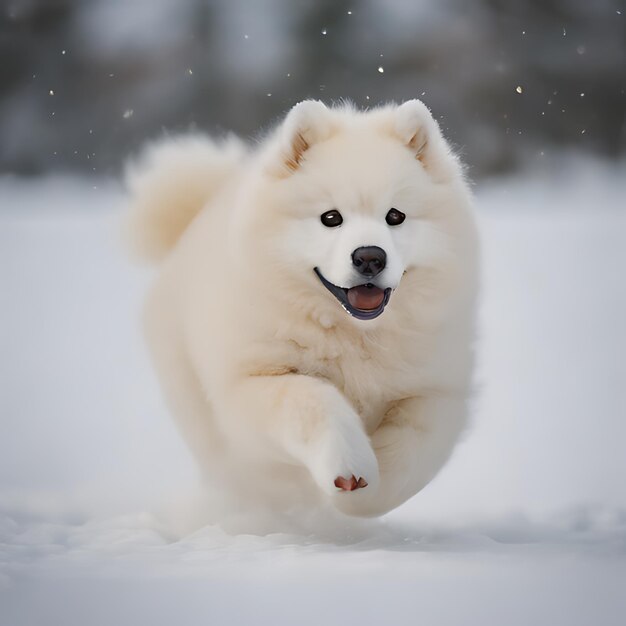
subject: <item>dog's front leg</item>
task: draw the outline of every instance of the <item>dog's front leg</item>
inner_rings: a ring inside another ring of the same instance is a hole
[[[348,490],[368,486],[374,490],[378,483],[378,464],[361,419],[343,395],[332,384],[317,378],[296,374],[285,374],[276,376],[252,376],[237,382],[227,395],[230,405],[226,411],[229,423],[224,425],[240,441],[245,440],[255,451],[276,461],[297,462],[308,468],[314,480],[322,490],[329,494],[337,493],[341,488]]]
[[[448,458],[461,431],[465,425],[466,401],[462,395],[434,395],[401,400],[389,411],[371,439],[379,463],[380,481],[377,489],[359,491],[347,497],[336,497],[334,503],[339,510],[350,515],[367,516],[380,515],[398,506],[418,492],[431,480]]]

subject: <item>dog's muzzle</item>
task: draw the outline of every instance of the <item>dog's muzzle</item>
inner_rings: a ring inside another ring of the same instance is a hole
[[[376,318],[382,314],[389,301],[392,289],[388,288],[383,289],[370,283],[363,284],[348,288],[340,287],[335,285],[326,279],[317,266],[314,271],[322,283],[335,297],[349,314],[360,320],[371,320]]]

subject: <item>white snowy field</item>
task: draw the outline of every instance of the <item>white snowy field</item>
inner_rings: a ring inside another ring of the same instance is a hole
[[[626,226],[626,167],[585,160],[562,160],[535,172],[480,185],[476,191],[484,254],[484,279],[476,398],[471,429],[439,477],[407,504],[380,520],[270,533],[232,535],[202,522],[201,511],[193,511],[195,470],[163,407],[143,346],[138,322],[140,303],[151,273],[128,264],[117,237],[123,197],[113,182],[58,177],[38,180],[0,179],[0,625],[270,624],[325,625],[371,624],[488,625],[621,625],[626,623]]]

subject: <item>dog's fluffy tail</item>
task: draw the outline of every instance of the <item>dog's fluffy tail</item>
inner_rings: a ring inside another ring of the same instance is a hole
[[[128,233],[132,249],[141,258],[153,261],[161,260],[175,244],[196,215],[230,178],[237,172],[246,152],[243,142],[233,136],[219,142],[202,135],[189,135],[164,140],[150,145],[137,157],[127,164],[125,172],[125,183],[130,195],[131,206],[127,224]]]

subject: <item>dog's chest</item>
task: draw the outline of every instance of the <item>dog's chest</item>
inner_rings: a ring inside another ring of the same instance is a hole
[[[402,398],[413,395],[415,389],[416,369],[415,364],[408,363],[402,351],[393,349],[393,342],[377,341],[361,337],[343,337],[333,333],[329,333],[314,342],[293,341],[292,345],[297,346],[297,369],[304,374],[317,376],[328,380],[344,394],[362,418],[367,430],[371,432],[377,427],[392,403]]]

